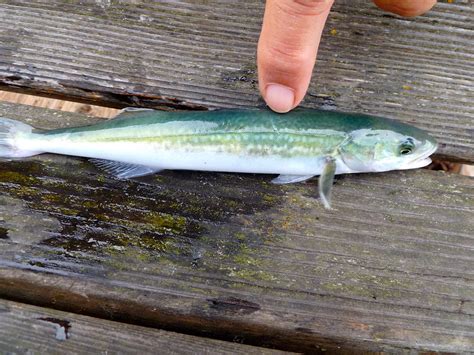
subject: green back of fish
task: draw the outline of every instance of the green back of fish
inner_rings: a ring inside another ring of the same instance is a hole
[[[140,129],[153,126],[157,129],[156,134],[170,135],[178,134],[255,132],[267,132],[284,131],[299,134],[306,134],[313,130],[330,130],[342,132],[348,132],[365,128],[403,130],[412,129],[418,131],[417,129],[392,120],[367,115],[310,109],[298,109],[285,114],[280,114],[267,110],[234,109],[235,110],[189,111],[173,112],[146,110],[125,112],[114,119],[88,126],[49,131],[47,134],[88,132],[100,130],[107,130],[121,128],[125,128],[129,130]]]
[[[68,134],[68,139],[92,143],[99,142],[129,142],[149,143],[168,147],[192,149],[203,149],[240,154],[261,155],[277,154],[282,156],[305,155],[311,156],[330,155],[346,140],[351,132],[362,129],[391,130],[406,134],[423,134],[425,133],[413,127],[391,120],[366,115],[307,109],[298,109],[286,114],[278,114],[268,110],[230,110],[175,112],[144,110],[125,111],[115,119],[88,126],[43,132],[46,136]]]

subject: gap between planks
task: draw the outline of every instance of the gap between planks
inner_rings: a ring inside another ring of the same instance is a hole
[[[55,99],[32,95],[18,93],[5,91],[0,90],[0,101],[40,107],[68,112],[76,112],[86,114],[90,116],[105,118],[113,118],[119,111],[118,109],[94,105],[86,104],[63,100]]]
[[[201,353],[240,354],[283,354],[284,352],[236,343],[217,340],[117,322],[15,302],[0,299],[0,353],[12,354],[21,353],[42,353],[53,354],[76,353],[154,353],[158,350],[164,353],[192,354]]]

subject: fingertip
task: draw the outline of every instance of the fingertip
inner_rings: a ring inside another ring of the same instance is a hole
[[[270,84],[266,86],[264,94],[264,98],[268,106],[274,111],[280,113],[285,113],[289,111],[294,108],[295,102],[295,91],[292,89],[286,86],[278,84]]]
[[[397,14],[401,16],[408,17],[412,17],[421,15],[425,13],[431,9],[437,2],[436,0],[373,0],[376,5],[383,10]]]
[[[299,104],[304,97],[308,87],[315,62],[322,31],[333,0],[266,0],[262,29],[258,44],[257,57],[259,88],[264,99],[271,109],[281,113],[288,112]]]

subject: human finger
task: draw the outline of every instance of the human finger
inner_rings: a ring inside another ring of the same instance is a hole
[[[428,11],[436,4],[437,0],[374,0],[374,3],[380,8],[386,11],[390,12],[395,13],[402,16],[409,17],[417,16],[423,14]]]
[[[334,0],[267,0],[262,29],[258,45],[257,57],[259,86],[260,91],[264,99],[270,108],[278,112],[287,112],[297,106],[301,101],[306,93],[311,77],[323,28]]]

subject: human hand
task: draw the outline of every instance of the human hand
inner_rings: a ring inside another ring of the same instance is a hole
[[[323,28],[334,0],[267,0],[265,10],[263,25],[258,44],[257,59],[259,86],[261,94],[269,107],[273,110],[281,113],[288,112],[299,104],[305,95],[308,88],[316,58]],[[373,0],[377,6],[384,10],[408,17],[416,16],[424,13],[435,5],[436,0]]]

